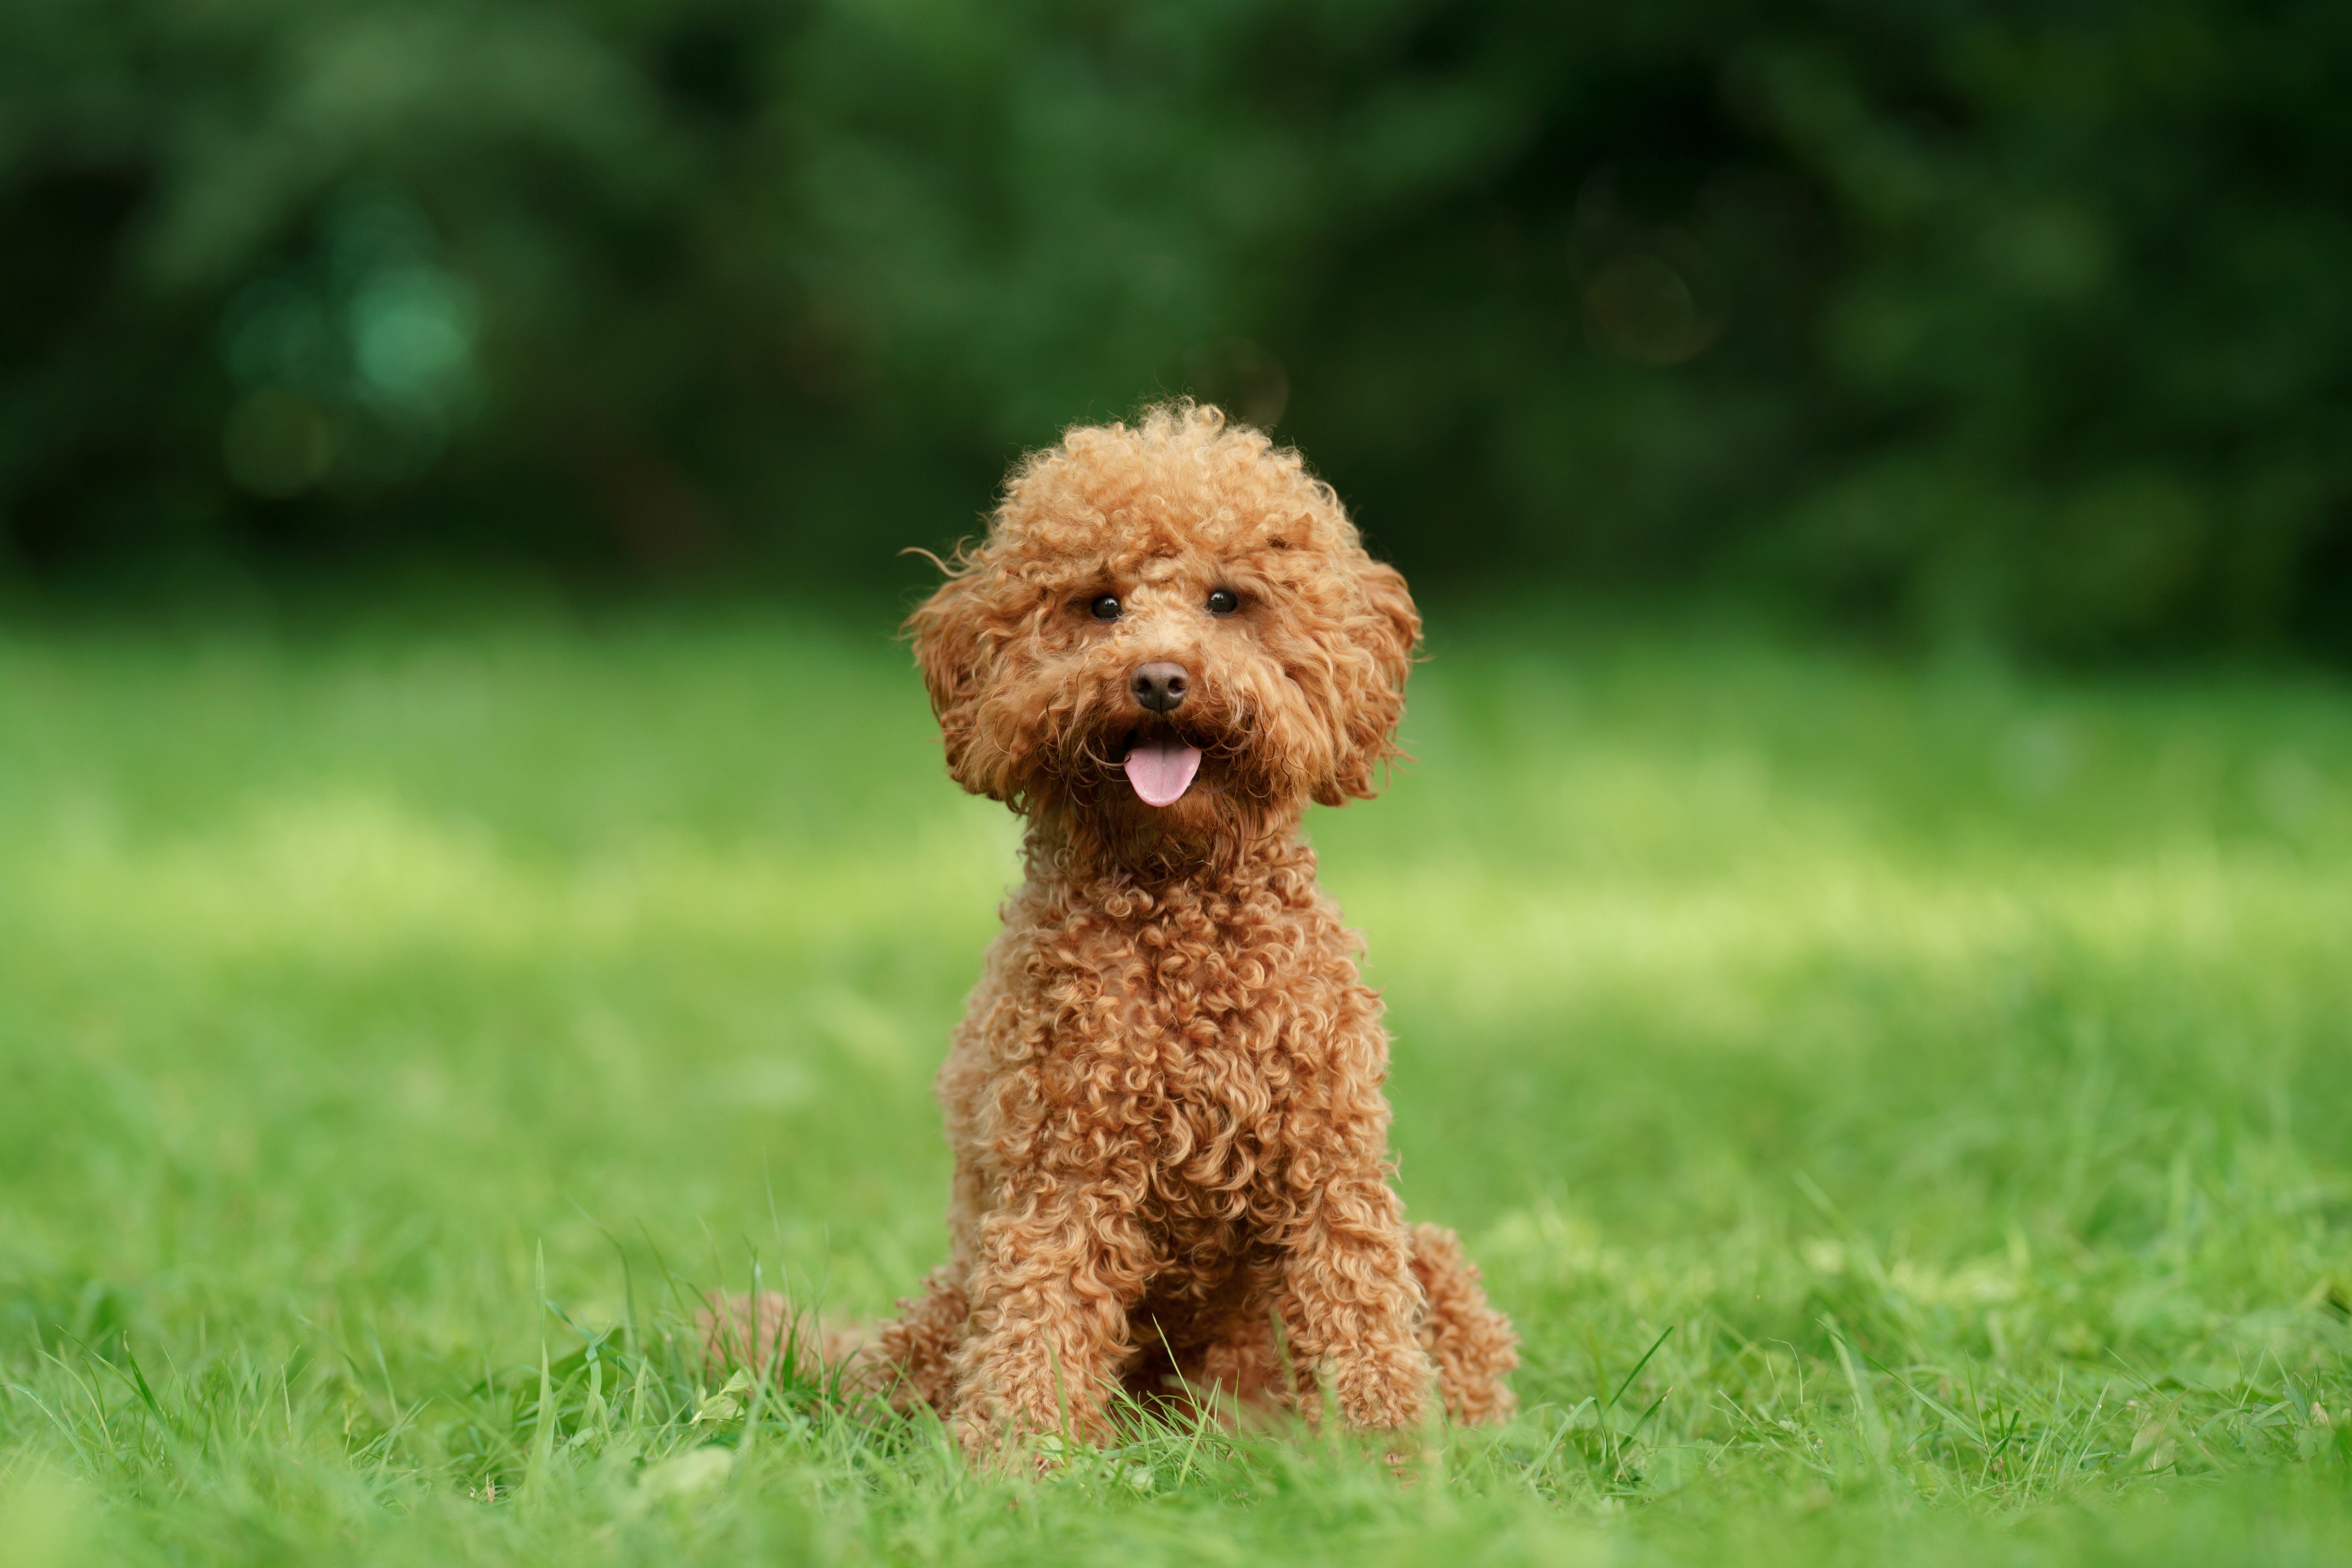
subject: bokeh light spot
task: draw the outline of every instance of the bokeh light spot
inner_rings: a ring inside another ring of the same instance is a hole
[[[1588,332],[1594,346],[1642,363],[1663,365],[1680,363],[1696,357],[1713,342],[1717,328],[1702,309],[1687,279],[1665,259],[1644,252],[1612,258],[1594,276],[1584,292]]]
[[[461,389],[472,368],[476,313],[471,297],[456,279],[437,269],[419,267],[398,269],[373,279],[356,296],[352,310],[354,360],[365,387],[385,400],[408,407],[429,409],[446,404]]]

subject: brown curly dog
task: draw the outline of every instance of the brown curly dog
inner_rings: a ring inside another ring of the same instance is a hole
[[[1405,1224],[1391,1178],[1381,1009],[1299,832],[1305,805],[1371,796],[1389,757],[1420,623],[1401,574],[1369,556],[1335,494],[1289,452],[1207,407],[1179,403],[1126,424],[1076,428],[1014,469],[984,542],[963,552],[908,623],[955,781],[1025,816],[1025,869],[937,1081],[954,1163],[950,1258],[859,1354],[899,1404],[929,1403],[977,1450],[1046,1432],[1103,1437],[1110,1394],[1318,1405],[1324,1390],[1349,1426],[1388,1431],[1420,1423],[1433,1382],[1456,1420],[1492,1421],[1509,1413],[1516,1339],[1449,1230]]]

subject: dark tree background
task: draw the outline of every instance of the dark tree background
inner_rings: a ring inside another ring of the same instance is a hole
[[[1533,0],[16,0],[0,26],[0,570],[28,583],[210,557],[310,563],[434,557],[602,574],[703,574],[800,586],[901,575],[897,548],[968,531],[1010,453],[1179,391],[1214,398],[1301,446],[1421,582],[1756,583],[1878,627],[2073,652],[2352,640],[2352,5],[2206,0],[1960,5],[1953,0],[1659,0],[1608,7]]]

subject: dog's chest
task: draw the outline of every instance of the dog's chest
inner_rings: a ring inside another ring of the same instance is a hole
[[[1167,1196],[1236,1194],[1268,1174],[1269,1152],[1283,1144],[1282,1128],[1327,1093],[1335,1034],[1347,1034],[1371,1008],[1334,914],[1324,902],[1264,899],[1168,900],[1114,919],[1091,909],[1041,931],[1024,969],[1023,1040],[1004,1043],[1034,1063],[1043,1097],[1076,1128],[1109,1137],[1155,1169],[1154,1185]]]

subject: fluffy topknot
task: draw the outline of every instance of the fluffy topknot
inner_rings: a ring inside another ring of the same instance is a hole
[[[1309,473],[1302,456],[1250,426],[1230,423],[1219,408],[1188,400],[1149,407],[1135,424],[1072,426],[1058,445],[1026,455],[1011,472],[983,553],[991,550],[1047,558],[1111,549],[1128,561],[1192,547],[1241,552],[1262,548],[1361,552],[1360,538],[1333,489]]]

